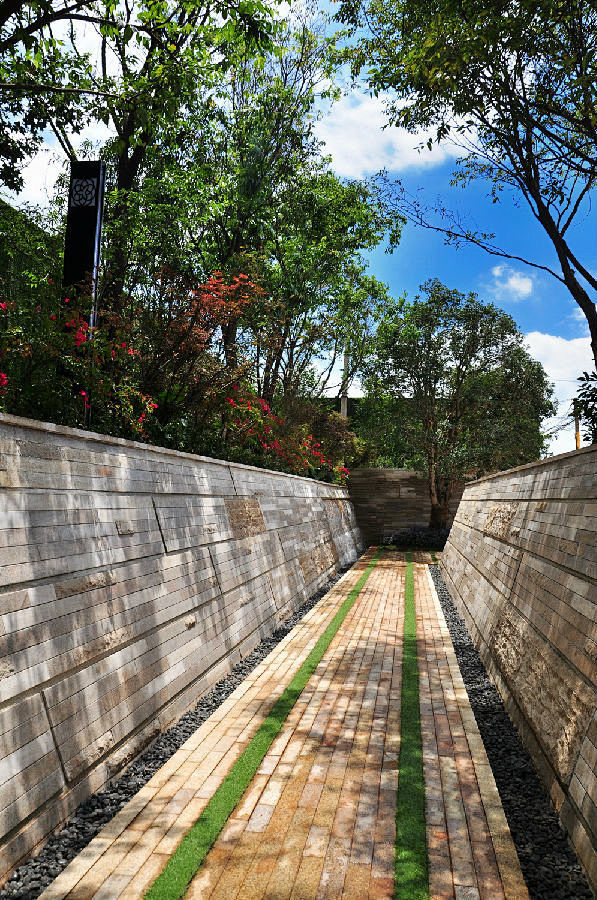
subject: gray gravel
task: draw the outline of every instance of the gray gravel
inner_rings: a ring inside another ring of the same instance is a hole
[[[532,900],[594,900],[577,858],[551,805],[546,791],[541,782],[513,724],[507,714],[499,694],[491,682],[465,625],[456,610],[437,566],[430,566],[431,572],[450,633],[461,672],[494,776],[530,895]]]
[[[464,624],[458,615],[436,565],[431,570],[475,716],[485,745],[532,900],[593,900],[593,896],[542,785],[495,688],[490,681]],[[80,805],[63,829],[49,839],[41,853],[19,867],[0,891],[0,900],[35,900],[52,881],[101,829],[137,792],[301,619],[340,577],[340,573],[306,602],[269,638],[265,640],[202,698],[195,709],[182,717],[179,722],[158,738],[127,770],[118,780]]]
[[[230,674],[218,682],[199,702],[194,710],[190,711],[156,740],[115,782],[82,803],[65,826],[49,839],[38,856],[32,857],[18,868],[0,891],[0,900],[35,900],[69,863],[146,783],[189,737],[209,717],[246,677],[271,651],[338,580],[346,569],[343,569],[308,600],[269,637],[263,640],[254,650],[235,666]]]

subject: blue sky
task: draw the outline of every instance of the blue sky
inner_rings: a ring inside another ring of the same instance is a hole
[[[398,249],[390,256],[380,247],[369,254],[371,273],[388,284],[396,297],[404,292],[413,297],[427,278],[438,278],[450,288],[476,292],[482,300],[491,301],[511,314],[524,334],[531,354],[541,361],[554,384],[560,421],[567,416],[579,373],[593,367],[586,320],[565,287],[547,273],[515,261],[490,255],[473,245],[447,246],[442,235],[407,224]],[[500,203],[494,204],[486,197],[488,185],[481,180],[463,187],[449,187],[459,150],[450,146],[417,151],[426,135],[413,136],[396,127],[386,127],[383,98],[371,98],[365,90],[344,97],[318,125],[319,138],[324,141],[336,173],[346,177],[365,177],[385,168],[411,193],[424,196],[431,206],[439,196],[445,206],[458,212],[478,230],[495,233],[495,243],[510,253],[558,269],[552,246],[524,202],[505,192]],[[580,257],[593,271],[597,269],[596,216],[589,213],[570,238]],[[574,449],[574,430],[570,425],[551,441],[550,452],[557,453]]]

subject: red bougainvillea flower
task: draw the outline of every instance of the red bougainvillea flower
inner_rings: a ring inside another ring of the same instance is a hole
[[[4,310],[7,310],[8,305],[7,302],[0,302],[0,308]]]
[[[8,378],[6,374],[2,372],[0,372],[0,389],[5,389],[8,384]]]
[[[78,347],[87,340],[87,332],[90,326],[85,322],[79,322],[77,330],[74,338],[76,347]]]

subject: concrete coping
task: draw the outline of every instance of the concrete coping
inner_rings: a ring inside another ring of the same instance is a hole
[[[477,479],[465,482],[466,486],[477,484],[496,479],[516,472],[548,465],[570,458],[577,457],[580,455],[597,452],[597,443],[587,447],[548,457],[505,470],[487,475]]]
[[[325,486],[335,490],[344,497],[348,498],[348,491],[346,487],[304,476],[273,470],[236,462],[217,459],[164,447],[103,434],[91,431],[48,423],[21,417],[0,413],[0,424],[78,439],[91,442],[98,442],[127,449],[135,449],[153,453],[158,453],[180,459],[184,459],[195,462],[228,467],[232,466],[236,468],[274,476],[285,479],[289,478]]]

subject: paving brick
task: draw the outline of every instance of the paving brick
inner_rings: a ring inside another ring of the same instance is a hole
[[[400,673],[405,565],[403,554],[386,553],[379,561],[234,812],[190,886],[186,900],[389,900],[393,897],[396,786],[398,779]],[[415,564],[421,712],[430,871],[430,897],[434,900],[525,900],[525,889],[495,787],[470,710],[445,623],[425,563]],[[89,900],[111,896],[109,900],[134,900],[131,879],[145,890],[220,783],[366,565],[366,558],[327,595],[150,782],[141,800],[132,801],[133,814],[122,811],[122,824],[101,836],[60,876],[42,900]]]

